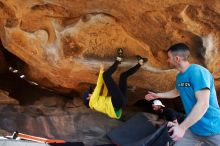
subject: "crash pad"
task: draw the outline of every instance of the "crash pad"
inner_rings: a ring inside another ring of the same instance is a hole
[[[163,125],[159,127],[154,126],[152,122],[142,113],[139,113],[137,114],[127,121],[121,126],[112,130],[112,131],[107,134],[107,135],[113,143],[114,143],[120,146],[162,146],[166,144],[168,140],[170,140],[167,127],[166,124]]]

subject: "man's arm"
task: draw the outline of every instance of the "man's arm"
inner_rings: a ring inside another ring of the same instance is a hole
[[[185,133],[186,130],[193,125],[202,118],[202,117],[206,112],[209,106],[210,89],[203,89],[196,92],[195,91],[195,96],[197,100],[196,104],[194,106],[189,114],[186,118],[180,125],[177,123],[171,123],[173,122],[168,123],[168,127],[173,127],[168,131],[173,131],[173,136],[172,134],[171,138],[176,141],[183,137]]]
[[[103,76],[104,68],[104,64],[101,64],[100,66],[100,70],[96,86],[90,98],[89,105],[91,108],[95,105],[93,104],[96,99],[97,101],[97,97],[98,99],[103,85],[104,83]]]
[[[193,125],[202,118],[202,117],[206,112],[209,106],[209,102],[210,90],[208,89],[205,89],[195,92],[195,96],[197,100],[196,104],[195,105],[190,113],[186,118],[180,125],[182,128],[187,129]]]
[[[101,90],[104,83],[103,76],[103,71],[104,73],[103,69],[100,69],[100,70],[97,82],[96,86],[92,95],[93,96],[94,96],[96,97],[100,95]]]
[[[159,98],[166,98],[170,99],[175,98],[179,96],[179,93],[177,89],[175,87],[174,89],[167,92],[162,93],[158,93],[150,92],[146,95],[145,94],[145,99],[149,101],[152,100]]]

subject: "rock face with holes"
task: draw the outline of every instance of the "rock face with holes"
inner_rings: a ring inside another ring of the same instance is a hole
[[[191,62],[201,64],[207,67],[214,74],[217,79],[220,75],[220,60],[219,56],[220,42],[220,0],[214,0],[205,1],[201,0],[182,0],[181,2],[170,0],[158,1],[144,0],[76,0],[72,1],[66,0],[61,1],[57,0],[52,1],[44,0],[0,0],[0,36],[3,47],[21,59],[24,63],[18,66],[19,71],[25,74],[27,79],[35,82],[41,85],[62,92],[72,92],[70,91],[82,92],[87,84],[95,84],[97,77],[100,63],[104,62],[107,68],[115,58],[116,48],[120,47],[124,48],[125,56],[124,61],[114,77],[117,80],[120,72],[125,70],[134,65],[136,61],[134,56],[138,54],[148,58],[148,63],[142,67],[142,69],[129,79],[130,92],[139,93],[138,98],[142,98],[147,90],[162,91],[168,90],[173,88],[175,79],[176,71],[169,69],[166,62],[166,51],[170,45],[179,42],[183,42],[190,46],[192,54]],[[219,85],[216,89],[220,89]]]
[[[106,144],[110,143],[109,139],[106,137],[106,133],[110,132],[112,129],[122,125],[122,122],[115,119],[112,119],[100,113],[81,107],[76,110],[72,109],[63,109],[59,107],[43,107],[45,108],[32,106],[27,107],[15,106],[14,107],[5,105],[6,106],[0,106],[0,114],[1,118],[0,125],[0,136],[5,135],[11,135],[15,131],[40,137],[55,139],[61,139],[70,142],[70,141],[77,142],[82,142],[87,145]]]

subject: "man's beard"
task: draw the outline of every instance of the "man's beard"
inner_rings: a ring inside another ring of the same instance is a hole
[[[169,69],[175,69],[177,67],[175,66],[172,64],[173,65],[169,64]]]
[[[162,114],[163,113],[163,109],[161,108],[159,109],[154,111],[156,115],[157,114]]]

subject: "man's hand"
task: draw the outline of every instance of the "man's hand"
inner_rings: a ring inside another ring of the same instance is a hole
[[[103,61],[100,65],[100,70],[103,70],[104,72],[104,63]]]
[[[145,95],[145,99],[148,101],[153,100],[159,98],[160,98],[156,93],[148,91],[148,94]]]
[[[186,129],[185,129],[178,124],[177,120],[176,120],[172,122],[168,122],[167,127],[171,127],[170,128],[168,132],[172,134],[171,135],[170,137],[173,139],[171,140],[178,141],[179,140],[184,136]]]
[[[92,96],[92,94],[88,94],[90,95],[85,99],[90,100],[91,96]]]

